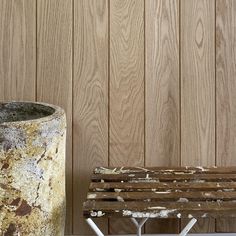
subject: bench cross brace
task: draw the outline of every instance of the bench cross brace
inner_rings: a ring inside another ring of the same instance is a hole
[[[132,222],[133,222],[137,229],[137,236],[141,236],[142,235],[141,231],[143,226],[145,223],[149,218],[143,218],[139,223],[135,218],[131,218]],[[194,217],[186,226],[182,231],[180,234],[176,234],[179,236],[186,236],[191,229],[193,227],[197,220]],[[87,218],[86,221],[93,230],[97,236],[104,236],[104,235],[91,218]]]

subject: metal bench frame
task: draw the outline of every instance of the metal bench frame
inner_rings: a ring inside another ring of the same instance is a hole
[[[143,218],[139,223],[135,218],[131,218],[131,220],[134,224],[136,226],[137,232],[137,236],[141,236],[142,234],[142,228],[145,223],[149,218]],[[94,222],[91,218],[87,218],[86,221],[97,236],[104,236],[104,234],[102,232]],[[186,226],[181,232],[182,233],[176,235],[180,236],[186,236],[191,229],[197,221],[197,219],[193,218],[192,218],[188,224]]]

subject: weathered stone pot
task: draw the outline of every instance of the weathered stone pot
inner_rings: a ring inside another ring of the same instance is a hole
[[[42,103],[20,102],[11,102],[9,103],[0,103],[0,235],[7,236],[13,235],[28,236],[55,236],[64,235],[65,203],[65,149],[66,127],[66,120],[64,111],[60,108],[56,106]]]

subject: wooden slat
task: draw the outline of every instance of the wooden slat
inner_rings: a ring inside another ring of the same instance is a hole
[[[190,218],[194,217],[198,218],[203,217],[203,218],[210,217],[218,218],[227,215],[231,217],[236,217],[236,202],[225,202],[221,201],[213,202],[188,202],[184,203],[180,202],[169,203],[165,202],[139,202],[135,201],[125,202],[112,202],[100,201],[101,202],[93,201],[88,201],[84,203],[84,215],[88,217],[90,216],[93,217],[109,216],[118,217],[130,217],[141,218],[145,217],[156,218]],[[99,215],[95,215],[92,213],[93,211],[98,212],[99,210],[100,214]]]
[[[235,49],[236,41],[236,1],[232,0],[216,0],[216,70],[216,105],[217,115],[216,119],[217,123],[217,161],[217,165],[222,166],[231,166],[236,164],[236,158],[235,160],[236,150],[235,140],[236,130],[236,79],[235,81],[236,73],[236,47]],[[218,232],[236,232],[236,219],[224,219],[222,218],[217,220],[216,228]]]
[[[164,191],[162,192],[89,192],[87,196],[87,199],[92,200],[97,200],[95,201],[104,200],[130,201],[135,200],[142,201],[146,200],[153,201],[206,201],[221,200],[228,201],[236,200],[236,191],[234,192],[219,192],[215,191],[209,192],[205,191],[191,192],[172,192]]]
[[[108,165],[108,0],[75,0],[74,5],[74,88],[73,92],[74,96],[73,109],[73,128],[74,132],[73,139],[73,151],[74,155],[73,162],[73,174],[74,178],[73,185],[73,234],[94,234],[83,219],[82,208],[82,203],[86,197],[86,193],[89,183],[90,174],[95,165]],[[105,234],[107,234],[107,221],[96,222]]]
[[[215,43],[215,0],[182,0],[181,3],[181,86],[181,165],[215,165]],[[215,230],[215,222],[199,221],[191,232],[206,232]],[[185,221],[182,226],[186,225]]]
[[[190,167],[186,166],[188,167],[98,167],[94,169],[94,174],[133,174],[142,173],[169,174],[202,174],[200,173],[209,174],[215,174],[219,173],[224,174],[235,174],[236,172],[236,166],[226,167],[204,167],[200,166],[196,167]]]
[[[72,138],[71,140],[72,132],[72,63],[72,0],[39,0],[37,3],[37,77],[37,101],[42,101],[59,105],[65,109],[67,117],[67,142],[66,165],[66,179],[67,201],[66,233],[72,233]]]
[[[236,182],[218,182],[220,183],[212,182],[207,182],[199,183],[195,182],[190,184],[184,182],[168,183],[156,182],[158,183],[153,182],[147,183],[133,183],[123,182],[125,183],[117,182],[107,182],[103,183],[99,182],[92,182],[89,187],[90,190],[95,190],[99,191],[100,188],[102,190],[100,191],[111,189],[118,189],[122,191],[134,191],[132,190],[137,189],[140,191],[155,191],[159,189],[178,190],[206,190],[204,191],[213,190],[221,190],[226,191],[230,189],[236,189]]]
[[[113,174],[96,174],[92,175],[91,180],[94,182],[122,182],[120,181],[127,182],[147,182],[158,181],[162,182],[177,181],[188,181],[192,182],[197,181],[216,181],[223,182],[227,180],[228,181],[235,181],[236,179],[236,174],[205,174],[206,173],[198,174],[172,174],[172,173],[164,175],[165,174],[149,173],[144,173],[130,174],[124,173],[126,174],[119,174],[121,175]]]
[[[36,13],[36,1],[28,0],[1,0],[0,3],[0,100],[10,101],[11,100],[22,100],[35,101],[36,65]]]
[[[144,165],[144,0],[112,0],[110,3],[110,99],[109,103],[110,113],[110,127],[109,132],[110,136],[109,145],[109,162],[111,166],[128,165]],[[135,232],[134,228],[130,231],[130,222],[125,223],[123,220],[110,221],[110,231],[111,234]]]

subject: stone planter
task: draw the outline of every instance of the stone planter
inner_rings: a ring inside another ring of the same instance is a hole
[[[55,236],[64,235],[65,205],[65,152],[66,124],[65,113],[60,107],[42,103],[20,102],[12,102],[10,103],[0,103],[0,235],[7,236],[13,235],[22,236]]]

